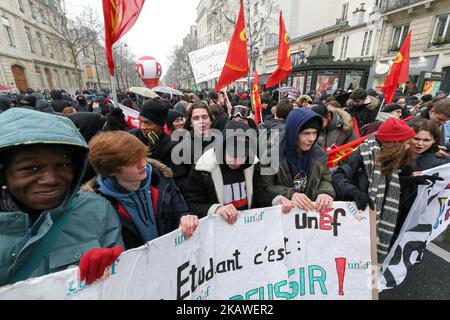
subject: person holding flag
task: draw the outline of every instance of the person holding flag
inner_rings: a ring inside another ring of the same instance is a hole
[[[278,64],[277,68],[268,80],[266,84],[266,88],[271,88],[285,80],[292,71],[291,51],[290,48],[288,35],[285,26],[282,14],[280,11],[280,19],[279,26],[280,24],[279,39]]]

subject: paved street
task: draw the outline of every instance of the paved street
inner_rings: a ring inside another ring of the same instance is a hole
[[[409,271],[406,279],[398,288],[380,293],[380,300],[450,300],[450,231],[449,229],[435,240],[427,249],[421,263],[416,265]]]

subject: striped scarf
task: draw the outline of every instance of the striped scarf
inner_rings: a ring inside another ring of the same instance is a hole
[[[400,182],[398,172],[394,172],[390,177],[390,181],[388,181],[386,176],[382,174],[380,166],[375,161],[380,151],[380,147],[373,134],[368,140],[360,146],[360,150],[369,182],[369,195],[376,207],[377,237],[377,249],[378,263],[381,265],[388,252],[397,222],[397,218],[399,210],[400,188]]]

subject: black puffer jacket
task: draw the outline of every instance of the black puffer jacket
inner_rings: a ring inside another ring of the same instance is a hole
[[[444,158],[446,159],[438,158],[434,154],[439,151],[439,148],[435,146],[436,147],[432,147],[425,152],[419,155],[416,160],[415,171],[423,171],[444,165],[450,162],[450,158]]]
[[[161,134],[158,144],[153,146],[149,145],[149,141],[143,134],[141,129],[137,128],[139,129],[134,129],[128,132],[136,137],[143,143],[148,146],[149,152],[149,157],[153,159],[157,160],[161,162],[167,166],[173,171],[176,177],[177,174],[175,173],[177,169],[171,160],[171,156],[172,150],[178,142],[172,141],[170,136],[165,133]]]
[[[377,116],[380,106],[380,102],[377,98],[369,96],[370,101],[360,106],[352,106],[352,100],[348,100],[347,104],[350,106],[346,110],[351,116],[355,118],[360,129],[367,124],[374,122]]]
[[[356,191],[361,191],[367,194],[369,193],[369,180],[360,151],[356,151],[339,167],[336,170],[332,175],[333,186],[337,193],[336,201],[353,201],[352,194]],[[411,176],[414,168],[408,167],[403,169],[399,175],[400,181],[400,189],[399,210],[396,228],[394,232],[397,236],[414,202],[417,195],[417,185],[409,183],[406,178]]]

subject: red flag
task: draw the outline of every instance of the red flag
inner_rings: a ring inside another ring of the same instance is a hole
[[[359,148],[359,144],[360,145],[371,135],[367,135],[367,136],[360,138],[342,146],[337,146],[334,148],[330,147],[330,150],[326,150],[328,154],[328,166],[330,169],[335,167],[339,165],[345,160],[355,151]]]
[[[278,60],[278,64],[277,68],[268,80],[266,84],[266,89],[274,86],[285,80],[292,71],[291,51],[288,38],[288,34],[287,34],[284,22],[282,15],[282,12],[280,12],[280,23],[279,21],[280,27],[279,43]]]
[[[241,0],[240,10],[234,33],[231,39],[230,45],[227,56],[226,61],[218,82],[214,91],[218,92],[229,84],[246,75],[249,69],[248,62],[248,56],[247,49],[244,10],[243,0]]]
[[[106,54],[110,75],[114,77],[114,65],[112,51],[112,46],[124,35],[129,31],[136,21],[139,16],[145,0],[103,0],[103,7],[105,30],[105,46]]]
[[[260,94],[259,77],[257,72],[255,70],[254,81],[252,91],[252,96],[254,111],[255,114],[254,121],[257,125],[261,123],[262,117],[261,113],[262,111],[262,107]]]
[[[381,90],[385,95],[386,104],[390,105],[395,95],[397,89],[400,83],[405,83],[408,81],[410,61],[411,32],[410,31],[405,40],[394,62]]]
[[[354,126],[354,129],[356,136],[358,139],[361,138],[360,129],[357,121],[355,117],[352,117],[353,122]]]

